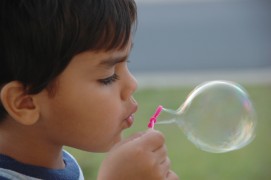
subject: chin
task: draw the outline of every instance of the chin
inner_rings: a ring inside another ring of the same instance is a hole
[[[109,140],[110,139],[104,139],[102,143],[93,144],[92,146],[89,146],[85,144],[87,146],[76,147],[72,146],[75,148],[83,150],[89,152],[100,153],[104,153],[109,151],[117,144],[123,139],[121,135],[122,134],[119,134],[113,137],[113,138]]]
[[[112,141],[110,142],[112,143],[109,143],[103,146],[97,147],[95,149],[87,150],[89,152],[104,153],[109,151],[117,144],[122,140],[121,136],[118,137],[120,138],[117,138]]]
[[[120,142],[121,142],[122,138],[123,137],[119,136],[116,138],[109,144],[108,145],[104,150],[104,152],[107,152],[111,150],[114,146]]]
[[[96,153],[105,153],[109,151],[112,147],[112,146],[108,147],[102,147],[88,148],[76,148],[87,152]]]

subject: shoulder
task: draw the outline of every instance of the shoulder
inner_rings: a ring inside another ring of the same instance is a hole
[[[65,162],[66,165],[67,166],[65,167],[70,169],[69,173],[74,173],[79,174],[79,178],[77,179],[82,180],[84,180],[84,177],[81,169],[75,158],[69,153],[67,151],[63,150],[63,158]]]
[[[9,157],[4,155],[0,155],[0,180],[12,179],[13,180],[30,180],[51,179],[63,179],[63,180],[67,179],[82,180],[84,179],[83,174],[80,167],[75,159],[72,155],[65,151],[63,151],[63,159],[66,165],[67,166],[63,169],[49,169],[47,168],[34,166],[21,163]]]
[[[1,168],[0,169],[0,180],[12,180],[10,179],[15,180],[42,180],[40,179],[28,176],[12,170]]]
[[[36,178],[34,178],[30,176],[26,175],[23,173],[19,171],[16,170],[21,169],[23,169],[22,164],[11,158],[7,156],[3,155],[0,154],[0,180],[11,180],[9,179],[16,180],[39,180]]]

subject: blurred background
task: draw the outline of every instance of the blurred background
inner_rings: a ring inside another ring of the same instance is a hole
[[[124,136],[127,137],[138,131],[145,131],[149,119],[159,104],[171,109],[176,109],[180,106],[194,86],[204,81],[224,79],[238,82],[246,88],[257,112],[258,121],[255,140],[250,144],[241,150],[220,154],[214,154],[205,152],[198,149],[188,140],[178,127],[172,125],[155,127],[165,134],[168,153],[172,163],[172,169],[179,175],[180,179],[191,180],[271,180],[271,63],[271,0],[136,0],[138,7],[138,26],[134,38],[134,47],[130,59],[129,68],[138,80],[139,88],[135,95],[139,107],[133,127],[125,131]],[[86,179],[96,179],[99,166],[105,154],[88,153],[68,148],[75,155],[83,169]]]
[[[134,41],[134,48],[130,58],[130,69],[135,74],[139,81],[140,86],[149,85],[155,86],[158,82],[152,77],[167,77],[166,85],[175,85],[191,83],[195,84],[210,78],[221,79],[230,79],[243,82],[252,81],[259,83],[263,81],[271,82],[271,0],[137,0],[139,21]]]

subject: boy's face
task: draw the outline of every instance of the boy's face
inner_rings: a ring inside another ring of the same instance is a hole
[[[84,52],[75,56],[63,72],[56,80],[56,94],[51,98],[44,89],[41,98],[41,120],[39,122],[44,131],[47,132],[47,140],[50,142],[61,145],[61,144],[93,152],[109,150],[113,145],[121,139],[121,132],[132,125],[133,115],[137,109],[137,105],[132,95],[138,86],[134,78],[130,73],[127,67],[127,58],[130,52],[131,43],[124,50],[105,52]]]

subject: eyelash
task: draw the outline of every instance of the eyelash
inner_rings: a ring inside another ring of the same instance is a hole
[[[113,75],[107,78],[98,80],[98,81],[104,85],[109,85],[118,80],[119,80],[119,76],[117,74],[113,74]]]

